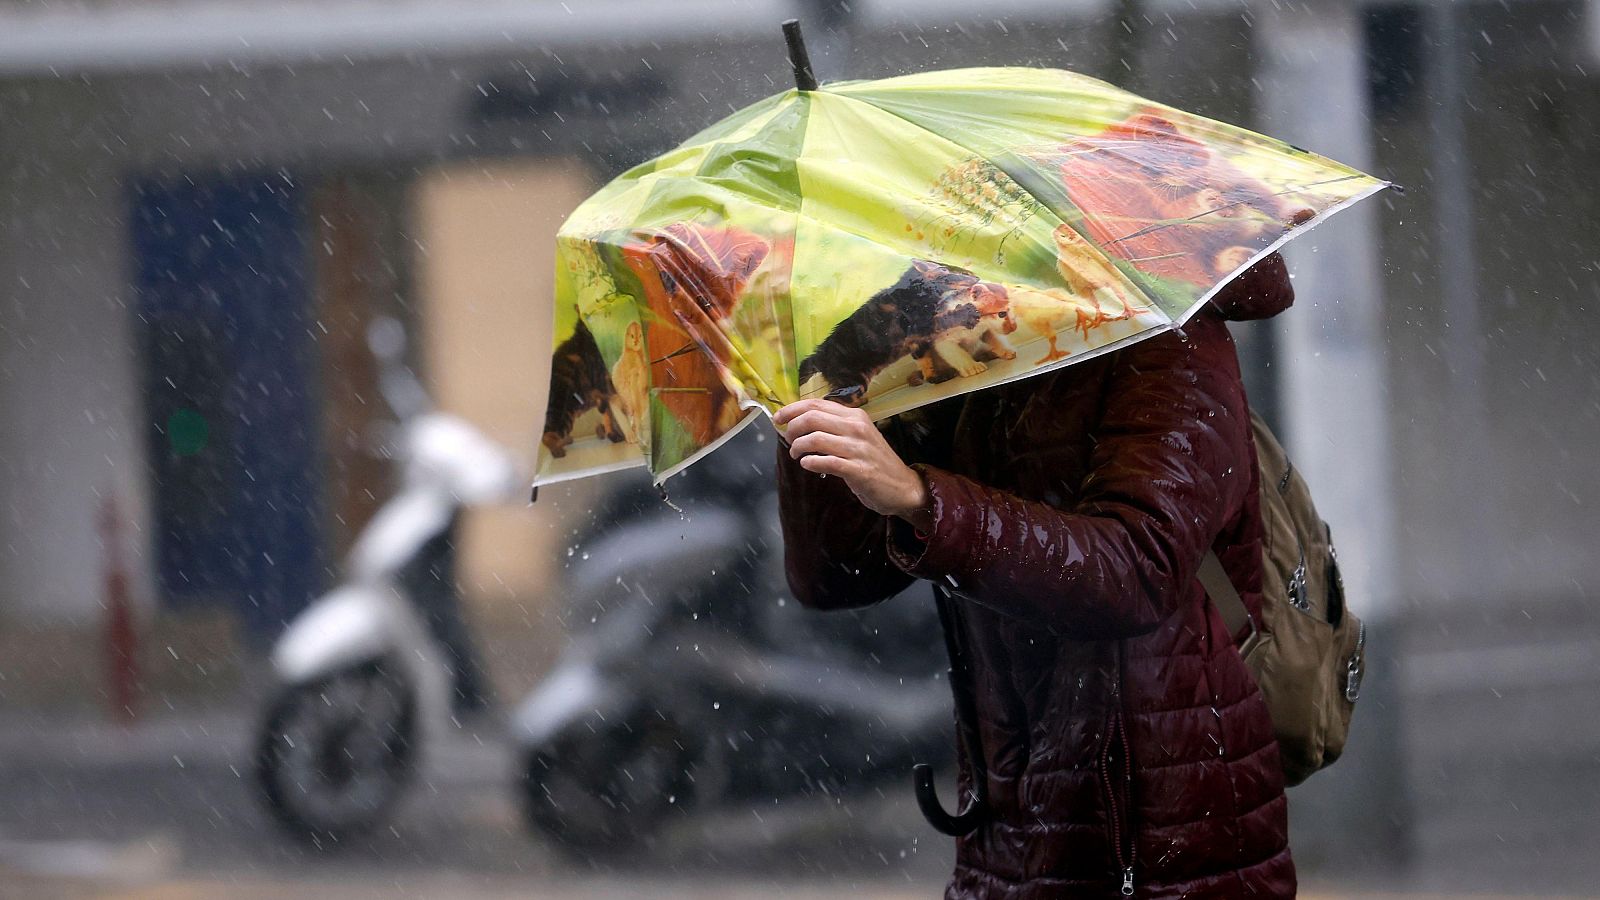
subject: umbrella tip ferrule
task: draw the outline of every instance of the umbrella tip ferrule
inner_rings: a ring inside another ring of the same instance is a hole
[[[787,43],[789,60],[791,64],[797,89],[808,92],[817,90],[819,85],[812,68],[801,31],[801,27],[798,19],[790,19],[782,22],[782,29]]]

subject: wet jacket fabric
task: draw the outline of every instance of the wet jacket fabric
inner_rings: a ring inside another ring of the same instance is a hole
[[[1287,809],[1276,743],[1267,709],[1219,615],[1194,577],[1205,551],[1213,547],[1252,614],[1259,615],[1261,563],[1257,476],[1248,409],[1227,320],[1268,317],[1289,306],[1293,294],[1281,259],[1274,254],[1235,281],[1182,329],[1060,370],[937,404],[886,427],[891,442],[922,474],[930,490],[935,525],[925,537],[860,505],[843,480],[809,474],[780,450],[779,479],[789,583],[801,604],[823,609],[859,606],[892,596],[916,578],[945,583],[955,592],[972,655],[972,682],[993,815],[988,823],[960,841],[948,898],[1120,897],[1130,874],[1135,896],[1151,898],[1293,897],[1297,881],[1287,842]]]

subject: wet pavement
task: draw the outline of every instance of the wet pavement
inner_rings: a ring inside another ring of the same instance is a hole
[[[672,824],[652,846],[604,859],[576,858],[553,847],[525,828],[513,788],[514,756],[491,728],[462,731],[436,752],[388,825],[338,848],[319,849],[291,840],[269,819],[256,798],[249,768],[251,722],[243,716],[172,717],[127,730],[90,720],[67,724],[9,715],[0,719],[0,897],[198,897],[227,896],[666,897],[930,896],[949,869],[948,845],[923,829],[909,798],[869,796],[844,804],[826,798],[729,810]]]
[[[735,809],[678,822],[649,847],[601,860],[572,857],[542,841],[524,826],[512,788],[513,755],[491,726],[456,733],[432,760],[388,826],[331,851],[292,842],[269,820],[255,798],[248,768],[251,722],[245,714],[169,715],[127,730],[88,718],[67,722],[0,713],[0,898],[252,898],[312,897],[354,900],[383,897],[591,899],[595,898],[814,898],[848,896],[879,900],[937,897],[950,867],[950,843],[922,825],[907,790],[841,802],[824,798]],[[1302,896],[1318,898],[1453,897],[1465,892],[1420,890],[1437,876],[1414,872],[1403,881],[1413,889],[1394,893],[1382,879],[1331,880],[1309,872]],[[1525,893],[1482,893],[1473,896],[1584,896],[1542,892],[1534,885]]]

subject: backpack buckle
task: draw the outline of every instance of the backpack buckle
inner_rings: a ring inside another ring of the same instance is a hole
[[[1249,631],[1243,639],[1236,639],[1236,645],[1241,656],[1248,657],[1260,641],[1261,634],[1254,617],[1246,614],[1246,621]]]

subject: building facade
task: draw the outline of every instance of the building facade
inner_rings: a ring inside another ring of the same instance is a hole
[[[1573,840],[1570,815],[1518,815],[1486,783],[1520,757],[1568,772],[1590,799],[1600,784],[1594,727],[1562,728],[1558,711],[1600,685],[1600,624],[1589,595],[1599,588],[1600,487],[1590,452],[1600,437],[1600,195],[1589,186],[1600,155],[1600,14],[1579,0],[1498,3],[1000,2],[978,16],[961,3],[679,2],[668,15],[642,1],[376,5],[341,3],[114,3],[49,10],[0,4],[0,503],[0,614],[10,620],[98,620],[103,552],[95,519],[107,495],[119,499],[145,600],[167,608],[220,605],[263,641],[333,576],[348,538],[389,488],[387,468],[368,453],[368,436],[383,420],[361,334],[373,316],[396,315],[413,326],[418,364],[440,401],[531,459],[546,374],[551,237],[565,212],[608,176],[781,86],[788,72],[776,23],[796,13],[813,21],[813,52],[823,79],[980,64],[1056,65],[1099,74],[1164,101],[1269,131],[1407,186],[1304,237],[1290,250],[1300,308],[1241,335],[1255,399],[1283,429],[1339,538],[1354,596],[1377,625],[1373,694],[1356,721],[1370,763],[1343,765],[1296,796],[1332,826],[1306,829],[1307,859],[1347,859],[1366,834],[1365,856],[1451,854],[1537,869],[1528,846]],[[533,508],[479,512],[467,526],[463,583],[480,604],[540,603],[582,486]],[[1479,816],[1514,823],[1509,850],[1503,833],[1430,825]],[[1515,783],[1563,811],[1574,782]],[[1339,794],[1388,798],[1378,818]]]

